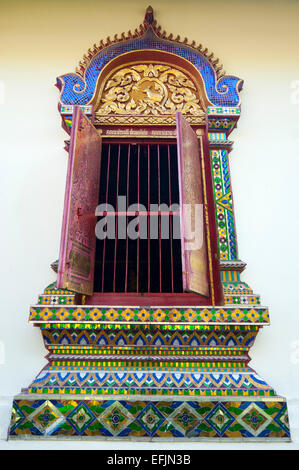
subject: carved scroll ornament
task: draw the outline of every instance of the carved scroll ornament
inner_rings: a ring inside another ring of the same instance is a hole
[[[174,114],[178,111],[185,115],[197,116],[200,117],[204,116],[204,112],[201,106],[194,83],[181,71],[166,65],[158,64],[139,64],[123,68],[115,73],[109,78],[104,87],[97,111],[97,115],[141,115],[146,116],[169,115]]]

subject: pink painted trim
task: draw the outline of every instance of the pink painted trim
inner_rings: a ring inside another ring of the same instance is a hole
[[[174,211],[126,211],[128,212],[122,211],[99,211],[98,213],[97,211],[97,216],[147,216],[151,215],[152,216],[171,216],[169,215],[178,216],[180,212]]]
[[[108,152],[108,160],[106,178],[106,197],[105,195],[106,208],[107,210],[108,198],[109,179],[110,163],[111,146],[109,143]],[[102,292],[104,292],[104,282],[105,266],[106,246],[106,239],[105,237],[103,246],[102,263]]]
[[[185,252],[185,241],[184,218],[184,212],[183,210],[185,198],[184,190],[183,177],[183,161],[182,138],[183,140],[182,131],[182,116],[180,112],[176,112],[176,117],[177,143],[178,166],[179,186],[180,214],[180,219],[181,241],[181,250],[182,266],[182,270],[183,290],[185,291],[187,288],[186,257]]]
[[[228,175],[230,187],[231,196],[232,204],[232,213],[234,224],[235,237],[236,245],[236,258],[231,258],[234,259],[239,259],[238,256],[239,249],[238,248],[238,242],[236,230],[236,226],[235,209],[233,193],[232,188],[231,178],[230,163],[229,157],[229,153],[226,149],[227,155],[226,154],[227,161]]]
[[[74,110],[73,114],[71,131],[69,152],[67,174],[65,194],[61,236],[59,256],[59,260],[57,280],[57,288],[63,288],[63,279],[65,272],[64,268],[66,260],[67,253],[66,252],[67,238],[69,217],[70,203],[71,187],[73,167],[73,163],[75,151],[76,137],[77,130],[80,110],[81,111],[79,106],[74,106]]]
[[[137,242],[137,254],[136,269],[137,273],[136,278],[137,276],[136,284],[136,289],[138,294],[139,290],[139,270],[140,250],[140,238],[138,235]],[[137,168],[138,178],[137,185],[138,203],[138,210],[139,212],[140,202],[140,144],[138,144],[138,164]],[[140,230],[140,225],[139,227],[140,219],[138,215],[138,230]]]
[[[117,261],[116,263],[117,257],[117,248],[118,236],[116,235],[114,245],[114,254],[113,281],[113,292],[115,292],[116,284],[116,277]],[[119,178],[120,158],[120,143],[118,146],[118,153],[117,174],[116,195],[116,209],[118,212],[118,203],[119,183]],[[116,234],[118,233],[118,218],[115,219],[116,227],[115,225]]]
[[[130,160],[131,150],[131,146],[129,143],[128,150],[128,154],[127,173],[127,180],[126,189],[127,201],[127,205],[126,209],[128,209],[129,203],[129,190],[130,170]],[[128,269],[128,237],[126,237],[126,259],[125,278],[125,292],[127,292]],[[126,215],[126,227],[128,223],[128,218]]]
[[[196,293],[152,293],[148,292],[140,293],[104,293],[94,292],[92,296],[86,296],[85,305],[93,305],[97,306],[102,305],[134,306],[190,306],[211,305],[207,298]]]
[[[148,255],[148,292],[150,292],[150,264],[151,266],[150,257],[150,220],[149,217],[147,221],[148,239],[147,249]],[[147,198],[148,200],[148,211],[150,208],[150,180],[151,182],[150,173],[150,146],[151,145],[147,144],[147,154],[148,162],[147,160],[148,178]]]
[[[174,292],[174,282],[173,263],[173,244],[172,240],[173,232],[172,226],[173,220],[170,219],[170,225],[169,223],[170,229],[170,242],[171,248],[170,246],[171,256],[171,278],[172,292]],[[170,155],[170,148],[169,143],[167,147],[168,149],[168,174],[169,194],[169,206],[171,207],[172,202],[171,193],[171,174]]]

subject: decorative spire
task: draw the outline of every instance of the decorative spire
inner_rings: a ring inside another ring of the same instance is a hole
[[[154,15],[153,8],[149,5],[146,10],[145,17],[144,21],[149,25],[153,24],[154,20]]]
[[[202,45],[196,45],[195,41],[189,42],[187,38],[181,39],[179,35],[174,38],[172,33],[168,35],[161,27],[154,18],[154,12],[152,6],[149,5],[146,10],[144,20],[142,24],[132,32],[130,31],[126,34],[123,32],[119,38],[116,33],[112,39],[109,36],[105,41],[101,40],[99,44],[94,44],[92,48],[89,49],[87,55],[83,55],[83,60],[79,62],[79,67],[76,68],[76,73],[83,77],[85,72],[91,61],[99,51],[113,44],[120,43],[127,40],[136,39],[143,36],[150,27],[158,37],[158,38],[163,39],[180,44],[186,45],[201,53],[209,61],[215,72],[218,80],[226,73],[222,69],[222,65],[219,65],[219,59],[215,57],[213,53],[209,53],[208,49],[203,47]]]

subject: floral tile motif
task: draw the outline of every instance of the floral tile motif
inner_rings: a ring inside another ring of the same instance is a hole
[[[68,421],[72,424],[76,431],[80,434],[95,420],[95,416],[85,404],[84,402],[79,404],[79,406],[74,409],[68,416]]]
[[[30,316],[29,321],[35,323],[67,321],[91,323],[96,322],[121,322],[130,324],[130,321],[139,322],[153,322],[169,324],[169,319],[175,323],[226,323],[265,324],[269,324],[269,313],[266,307],[250,305],[249,311],[247,305],[243,306],[218,306],[207,308],[191,307],[181,307],[179,312],[174,308],[169,309],[162,307],[137,308],[117,307],[94,307],[74,305],[61,307],[57,307],[40,305],[33,305],[30,309]]]
[[[128,427],[131,422],[134,421],[134,416],[119,402],[113,402],[103,413],[98,419],[103,426],[114,436],[119,435],[124,429]]]
[[[139,325],[130,328],[126,325],[126,329],[122,328],[103,328],[98,331],[91,329],[82,330],[73,328],[69,330],[65,328],[42,329],[42,334],[46,347],[51,349],[51,354],[61,354],[61,348],[67,345],[72,349],[71,354],[80,354],[86,346],[91,346],[93,351],[105,347],[124,347],[129,346],[148,347],[167,346],[175,348],[183,347],[216,347],[220,348],[227,347],[239,347],[246,348],[252,346],[254,340],[258,332],[259,327],[252,325],[239,325],[215,326],[209,325],[209,330],[204,327],[194,330],[173,330],[175,331],[164,330],[159,327],[148,325],[148,330],[145,332]],[[189,327],[193,325],[182,325],[182,327]]]
[[[187,399],[175,400],[167,396],[153,400],[145,397],[137,401],[126,398],[122,400],[102,397],[96,400],[92,399],[59,399],[31,400],[19,398],[14,401],[11,425],[9,434],[11,438],[30,438],[53,435],[62,437],[66,436],[83,438],[89,436],[96,438],[119,437],[131,438],[139,437],[151,439],[158,437],[169,437],[186,439],[217,438],[233,438],[237,440],[249,437],[259,439],[275,437],[284,440],[289,440],[290,436],[287,413],[286,403],[279,401],[264,402],[256,400],[220,401],[208,397],[204,400],[199,401]]]
[[[248,408],[246,408],[243,412],[238,418],[238,422],[242,424],[252,435],[256,437],[258,435],[263,431],[272,420],[271,416],[267,415],[263,409],[258,406],[254,403],[251,403]]]
[[[236,237],[235,224],[233,212],[233,208],[231,188],[230,182],[228,160],[228,151],[225,149],[218,149],[216,150],[210,150],[214,195],[216,203],[215,205],[217,230],[219,259],[222,261],[229,260],[237,259],[237,252]]]
[[[67,371],[51,370],[44,369],[29,387],[30,393],[54,393],[59,387],[59,393],[67,394],[102,393],[103,389],[110,388],[112,394],[118,394],[121,388],[124,392],[128,389],[131,395],[140,393],[155,394],[163,393],[174,394],[209,395],[213,392],[223,395],[244,395],[248,396],[249,392],[253,395],[274,395],[273,389],[264,381],[255,374],[247,372],[241,373],[206,372],[166,371],[161,371],[157,368],[145,371],[139,366],[134,372],[118,370],[114,365],[114,370],[90,371],[79,371],[71,370]]]
[[[28,416],[28,421],[34,424],[35,427],[44,435],[51,435],[65,420],[63,415],[53,404],[50,400],[47,400],[41,404],[35,411]]]
[[[199,425],[203,418],[200,414],[196,412],[195,408],[194,408],[187,403],[183,403],[177,408],[175,410],[169,417],[168,415],[168,421],[173,424],[174,428],[181,432],[183,436],[192,437],[192,431]]]
[[[12,412],[10,427],[10,431],[13,432],[17,426],[23,422],[26,418],[23,412],[22,412],[17,404],[16,403],[13,407]]]
[[[221,403],[218,403],[212,411],[206,418],[206,420],[220,436],[222,436],[229,426],[233,423],[234,419],[234,418]]]
[[[285,406],[286,407],[282,408],[274,419],[274,420],[278,425],[278,426],[283,428],[287,433],[289,429],[289,420],[288,416],[287,407]]]
[[[138,414],[137,420],[141,425],[143,429],[145,429],[150,436],[153,436],[155,433],[165,420],[165,418],[159,411],[152,403],[149,403],[139,415]]]
[[[165,51],[181,56],[193,64],[193,66],[199,70],[204,80],[206,93],[214,106],[221,106],[223,110],[230,109],[239,105],[239,95],[237,89],[238,78],[233,76],[224,76],[220,78],[216,85],[216,73],[214,68],[199,50],[182,43],[175,40],[166,40],[160,37],[155,32],[151,24],[145,32],[143,27],[138,36],[133,39],[129,37],[125,41],[122,39],[97,52],[89,63],[84,78],[77,74],[70,73],[57,78],[58,88],[62,88],[60,102],[64,105],[88,105],[94,93],[99,74],[103,67],[113,59],[122,54],[137,50],[149,49],[153,49]],[[234,113],[235,120],[240,114]],[[230,117],[230,113],[226,113],[228,118]],[[226,90],[219,92],[218,89]]]

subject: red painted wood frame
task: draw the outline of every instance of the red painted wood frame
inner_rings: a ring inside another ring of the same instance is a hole
[[[68,289],[83,294],[91,294],[93,290],[93,285],[96,239],[94,227],[94,210],[96,206],[99,188],[102,140],[99,134],[88,118],[84,114],[79,106],[75,106],[74,111],[70,143],[62,228],[61,237],[57,283],[57,288]]]
[[[158,305],[162,306],[197,305],[223,305],[223,290],[220,275],[218,255],[218,246],[216,229],[215,208],[214,195],[212,183],[211,166],[208,140],[207,137],[207,128],[205,131],[201,137],[202,142],[204,165],[204,171],[207,199],[207,209],[209,225],[209,234],[211,250],[212,277],[214,289],[214,295],[207,297],[192,293],[184,293],[172,292],[168,293],[162,292],[158,293],[144,292],[126,292],[122,293],[118,292],[94,292],[92,296],[88,296],[84,299],[86,304],[95,305],[128,305],[141,306]],[[176,142],[172,139],[166,138],[162,140],[152,139],[150,141],[145,139],[134,139],[134,143],[147,144],[153,143],[158,144],[172,144]],[[126,139],[105,139],[105,143],[118,144],[131,143]],[[173,254],[171,254],[171,263],[173,260]],[[115,275],[114,277],[114,287],[115,285]],[[102,269],[105,268],[103,263]],[[148,269],[150,269],[149,262]]]
[[[125,241],[125,273],[117,271],[117,255],[118,241],[117,226],[121,217],[125,219],[127,229],[129,216],[135,218],[146,223],[147,236],[146,249],[140,250],[140,237],[136,241],[136,262],[134,266],[136,270],[136,292],[157,292],[157,287],[152,286],[158,278],[158,292],[182,292],[182,284],[179,280],[182,271],[178,262],[174,263],[173,238],[173,217],[177,217],[176,228],[180,217],[179,204],[179,193],[178,162],[175,142],[167,142],[162,144],[150,142],[136,142],[123,144],[108,143],[103,145],[103,154],[107,154],[101,178],[102,184],[106,185],[104,198],[104,187],[100,198],[101,210],[97,210],[97,216],[108,218],[112,216],[112,221],[115,225],[115,232],[114,247],[110,246],[114,253],[113,260],[113,279],[112,292],[124,291],[126,293],[132,290],[128,288],[128,272],[129,236]],[[105,283],[107,276],[105,272],[106,252],[106,238],[104,238],[97,254],[102,263],[100,280],[96,274],[94,290],[102,293],[111,291],[105,288]],[[151,272],[151,265],[155,258],[151,258],[151,237],[150,239],[152,217],[156,218],[153,224],[157,223],[158,249],[158,273]],[[113,193],[116,197],[123,196],[122,191],[126,192],[126,207],[117,207],[118,201],[111,201],[108,197],[109,192]],[[142,274],[139,270],[140,262],[145,261],[147,278],[140,287],[139,280]],[[110,170],[112,166],[117,168],[116,175],[116,189],[110,186]],[[136,200],[131,199],[129,187],[137,182],[136,188],[137,192]],[[155,179],[156,198],[151,198],[151,179]],[[166,240],[162,236],[163,224],[162,217],[166,218],[167,229]],[[122,184],[120,190],[119,181],[121,171],[126,184]],[[113,202],[117,210],[112,212],[109,205]],[[125,167],[120,163],[121,153],[123,158],[122,163],[126,162]],[[143,260],[141,251],[147,252]],[[110,158],[114,155],[114,166]],[[150,205],[157,204],[156,210]],[[116,282],[117,273],[119,278],[120,282]],[[130,168],[131,159],[134,167]],[[136,205],[133,211],[131,204]],[[162,251],[162,237],[164,246]],[[141,187],[144,193],[140,194]],[[180,270],[180,275],[175,274]],[[176,206],[172,207],[173,202]]]

